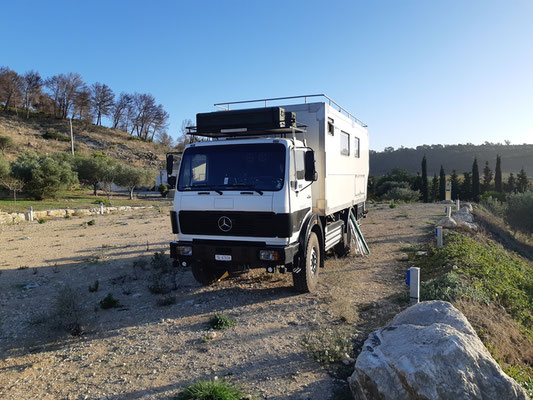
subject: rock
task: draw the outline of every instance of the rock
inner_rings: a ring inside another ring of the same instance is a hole
[[[466,230],[472,231],[476,231],[478,230],[478,226],[476,224],[463,221],[459,221],[457,224],[457,228],[460,228]]]
[[[27,290],[36,288],[40,286],[38,283],[32,282],[33,283],[29,283],[22,288],[26,290]]]
[[[427,255],[427,251],[418,251],[414,254],[416,254],[416,256],[423,256]]]
[[[488,352],[463,314],[449,303],[440,301],[432,301],[417,304],[400,313],[386,326],[370,334],[363,346],[363,350],[357,359],[354,374],[348,379],[354,398],[363,400],[376,399],[518,399],[528,400],[525,392],[515,381],[504,373]]]
[[[438,203],[440,204],[453,204],[454,202],[450,200],[443,200]]]
[[[457,225],[456,221],[451,217],[445,217],[437,222],[436,224],[437,226],[441,226],[444,228],[455,228]]]
[[[65,215],[65,210],[63,209],[59,209],[57,210],[51,210],[47,211],[47,216],[51,218],[63,218]]]
[[[407,253],[403,253],[404,252],[400,253],[400,254],[397,259],[399,261],[409,261],[409,255]]]
[[[454,218],[457,222],[462,221],[460,222],[465,222],[472,223],[473,221],[473,216],[468,210],[466,207],[463,207],[454,214]]]
[[[467,208],[469,212],[473,212],[473,206],[469,203],[462,203],[462,208]]]

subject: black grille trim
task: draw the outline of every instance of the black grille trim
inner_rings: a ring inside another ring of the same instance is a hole
[[[293,232],[299,231],[303,219],[311,209],[309,208],[290,214],[286,213],[260,212],[211,211],[179,211],[179,224],[181,233],[187,234],[226,236],[265,237],[290,237]],[[219,218],[226,216],[232,221],[232,227],[229,231],[225,232],[220,229],[218,225]]]

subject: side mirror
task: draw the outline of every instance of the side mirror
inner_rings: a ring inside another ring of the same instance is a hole
[[[305,181],[312,182],[317,180],[318,179],[318,175],[315,168],[315,164],[314,151],[312,150],[307,150],[305,154],[304,162],[305,172]]]
[[[172,175],[174,162],[174,156],[173,154],[169,154],[167,156],[166,163],[166,167],[167,175],[170,177]]]
[[[175,189],[177,180],[177,177],[175,176],[168,176],[167,181],[168,185],[172,188],[170,189]]]

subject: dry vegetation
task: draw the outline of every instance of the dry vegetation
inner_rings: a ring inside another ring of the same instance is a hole
[[[163,165],[165,154],[167,150],[163,145],[143,141],[122,131],[94,125],[82,120],[73,120],[73,126],[75,149],[79,154],[89,155],[95,152],[101,152],[120,161],[126,161],[132,165],[153,168],[159,168]],[[70,152],[70,142],[46,139],[42,137],[48,130],[53,130],[61,134],[70,137],[69,120],[35,114],[31,115],[29,119],[9,113],[0,112],[0,136],[12,137],[15,146],[5,152],[6,159],[13,161],[18,154],[27,151],[37,151],[43,153]]]

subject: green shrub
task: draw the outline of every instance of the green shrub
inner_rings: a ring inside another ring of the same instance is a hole
[[[506,212],[507,207],[508,206],[496,198],[489,196],[480,196],[480,204],[493,214],[499,217],[504,217]]]
[[[389,205],[389,208],[393,209],[397,207],[397,204],[393,202],[392,201]]]
[[[109,294],[101,300],[99,304],[102,309],[107,309],[120,307],[120,303],[118,299],[115,299],[111,293],[107,293]]]
[[[69,287],[60,290],[54,300],[53,307],[50,320],[54,328],[67,331],[73,335],[78,335],[82,333],[82,325],[84,318],[84,310],[77,291]]]
[[[95,221],[93,218],[91,221],[90,219],[87,223],[88,226],[93,226],[95,225]]]
[[[420,198],[420,192],[417,190],[412,190],[408,188],[396,187],[387,192],[383,197],[384,200],[390,200],[408,202],[417,202]]]
[[[160,193],[162,197],[166,197],[168,193],[169,189],[169,187],[165,184],[160,184],[158,188],[158,190]]]
[[[324,363],[334,363],[341,362],[352,349],[352,344],[351,335],[347,329],[332,329],[327,327],[305,335],[302,340],[302,345],[307,351],[317,362]]]
[[[225,330],[235,325],[235,321],[222,313],[217,313],[209,319],[209,324],[212,329],[219,330]]]
[[[15,146],[12,138],[8,136],[0,136],[0,150],[4,155],[5,150],[9,149]]]
[[[512,194],[508,196],[507,203],[507,208],[505,214],[505,219],[512,229],[526,233],[533,233],[533,191],[528,191],[528,192]]]
[[[214,380],[212,381],[199,381],[190,385],[182,391],[179,395],[174,398],[176,400],[242,400],[246,395],[238,388],[222,380]]]
[[[46,220],[43,218],[39,218],[38,221],[39,224],[42,224],[46,223]]]
[[[50,140],[55,140],[59,141],[66,142],[70,141],[70,138],[66,135],[59,133],[53,129],[49,129],[41,136],[45,139]]]
[[[177,300],[176,296],[174,296],[168,295],[170,296],[166,296],[157,300],[157,305],[161,307],[167,306],[171,305],[176,304]]]
[[[480,198],[480,202],[483,202],[484,199],[486,199],[490,198],[495,199],[503,203],[506,199],[506,194],[502,192],[492,191],[487,191],[480,195],[479,200]]]

